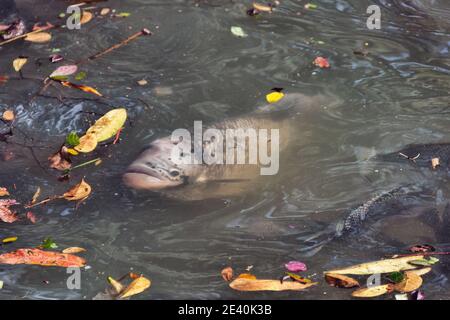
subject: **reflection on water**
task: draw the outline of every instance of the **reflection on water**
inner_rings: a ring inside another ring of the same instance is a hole
[[[375,1],[382,6],[382,30],[367,30],[365,10],[371,1],[318,0],[316,10],[304,10],[304,1],[283,1],[277,11],[252,18],[244,14],[251,1],[167,1],[133,0],[124,2],[111,0],[107,6],[132,14],[128,19],[96,19],[77,32],[54,31],[51,44],[34,44],[19,42],[1,48],[0,73],[10,73],[10,62],[20,54],[35,58],[49,55],[51,48],[61,48],[68,61],[97,52],[145,26],[154,31],[154,36],[137,41],[82,68],[87,74],[86,83],[99,89],[109,99],[99,100],[70,99],[60,103],[57,99],[40,97],[29,103],[30,96],[40,88],[39,82],[11,80],[0,88],[0,109],[12,107],[17,113],[18,142],[26,136],[34,137],[34,157],[26,147],[0,143],[0,154],[14,153],[13,160],[0,162],[0,186],[17,186],[19,202],[28,201],[39,185],[48,196],[66,190],[68,185],[57,181],[54,173],[38,166],[35,157],[45,166],[47,156],[56,149],[69,131],[84,128],[91,112],[102,113],[114,106],[126,106],[131,120],[120,144],[98,152],[105,159],[100,167],[88,167],[73,173],[73,182],[85,175],[95,190],[87,202],[78,209],[58,201],[34,210],[40,221],[33,226],[23,222],[2,226],[1,236],[19,235],[19,240],[6,249],[38,245],[45,237],[51,236],[61,247],[83,246],[90,269],[82,272],[82,290],[66,290],[66,270],[29,266],[0,266],[0,279],[6,283],[0,293],[1,298],[91,298],[104,289],[107,275],[119,276],[130,270],[148,275],[153,283],[150,291],[136,298],[349,298],[346,291],[332,290],[323,284],[304,293],[244,294],[231,291],[220,277],[220,269],[229,265],[242,270],[252,264],[254,273],[261,277],[279,278],[285,261],[301,258],[318,279],[324,269],[375,259],[403,250],[410,244],[429,242],[448,249],[449,242],[445,214],[436,209],[436,192],[439,188],[448,199],[448,177],[412,167],[363,161],[372,154],[391,152],[411,143],[448,141],[449,43],[449,8],[446,1],[413,1],[417,6],[404,6],[401,1]],[[155,138],[169,134],[175,128],[190,128],[195,120],[214,122],[248,113],[263,103],[265,94],[271,87],[284,87],[286,92],[318,93],[331,91],[342,100],[337,108],[317,108],[309,121],[298,121],[299,133],[291,139],[289,161],[283,164],[284,178],[271,180],[261,190],[234,197],[197,202],[183,202],[126,189],[121,182],[120,174],[145,144]],[[376,212],[364,222],[360,231],[332,241],[313,255],[301,251],[308,245],[304,240],[331,228],[352,209],[379,192],[410,183],[425,186],[423,192],[413,194]],[[448,264],[442,262],[423,286],[428,298],[449,298]],[[18,5],[22,15],[29,18],[38,14],[53,20],[64,8],[60,1],[50,10],[35,13],[25,0]],[[329,58],[331,69],[316,69],[311,62],[319,55]],[[237,38],[230,33],[230,26],[240,26],[250,35],[246,38]],[[46,63],[38,67],[38,74],[47,74],[55,67]],[[353,55],[353,50],[367,48],[368,56]],[[148,79],[148,86],[135,85],[139,79]],[[23,71],[30,76],[36,71]]]

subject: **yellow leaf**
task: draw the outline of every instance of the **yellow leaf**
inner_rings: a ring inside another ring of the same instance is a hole
[[[432,270],[431,267],[427,267],[419,269],[418,269],[406,271],[405,274],[413,273],[417,275],[421,276],[428,273]]]
[[[406,292],[411,292],[416,290],[421,286],[423,282],[422,278],[418,275],[414,273],[405,273],[404,279],[400,282],[395,284],[394,287],[395,290],[403,293]]]
[[[41,188],[39,187],[38,187],[35,193],[32,198],[31,203],[32,204],[36,203],[39,197],[41,192]]]
[[[13,60],[13,67],[16,72],[19,72],[22,68],[27,62],[27,58],[21,57],[20,57]]]
[[[127,113],[126,109],[122,108],[117,108],[119,109],[114,109],[108,112],[103,116],[96,121],[94,125],[87,130],[87,134],[91,134],[95,136],[98,142],[101,142],[107,140],[115,135],[120,128],[124,125],[127,118]]]
[[[61,252],[64,253],[72,254],[74,253],[85,252],[86,250],[86,249],[79,247],[70,247],[65,249]]]
[[[100,12],[100,15],[105,16],[103,15],[107,15],[110,11],[110,8],[102,8]]]
[[[140,293],[150,287],[151,283],[151,281],[146,278],[142,276],[132,281],[125,290],[124,289],[119,298],[122,298],[121,299],[129,297]]]
[[[347,276],[338,274],[328,273],[326,274],[325,275],[325,279],[326,281],[329,285],[341,288],[350,288],[354,287],[359,286],[359,282],[357,280]]]
[[[285,95],[281,92],[272,92],[266,95],[266,100],[270,103],[275,103],[282,99],[284,96]]]
[[[256,276],[252,275],[254,274],[246,273],[242,273],[244,274],[240,274],[237,278],[239,278],[251,280],[255,280],[257,279]]]
[[[3,187],[0,187],[0,197],[2,196],[6,196],[10,195],[7,189]]]
[[[63,194],[63,198],[67,199],[65,200],[73,201],[85,199],[91,192],[91,186],[82,179],[82,181],[78,184],[73,187],[65,193]]]
[[[388,293],[392,291],[392,285],[390,284],[386,284],[384,285],[374,286],[366,288],[359,289],[351,293],[353,297],[366,298],[375,297]]]
[[[93,18],[93,14],[92,13],[87,11],[83,11],[80,21],[80,23],[81,25],[87,23]]]
[[[411,256],[399,258],[382,260],[355,265],[346,268],[334,270],[326,271],[325,273],[345,274],[364,275],[369,275],[379,273],[388,273],[416,269],[417,267],[410,264],[408,262],[416,260],[423,259],[423,255],[417,255],[415,256]]]
[[[67,153],[68,153],[75,156],[79,154],[75,149],[71,148],[68,148],[66,149]]]
[[[24,40],[37,43],[42,43],[47,42],[51,40],[51,34],[50,34],[46,32],[38,32],[36,33],[32,33],[26,36]]]
[[[74,147],[75,150],[79,152],[86,153],[93,151],[97,146],[97,140],[94,134],[86,134],[80,138],[79,143],[78,145]]]
[[[4,111],[2,115],[2,119],[5,121],[9,121],[9,122],[14,120],[15,118],[14,112],[11,110],[7,110],[5,111]]]
[[[113,289],[115,294],[117,295],[121,293],[124,289],[123,285],[121,283],[110,276],[107,279],[110,284],[111,285]]]
[[[282,284],[280,280],[267,280],[255,279],[237,278],[228,285],[233,289],[240,291],[279,291],[292,290],[297,291],[305,289],[309,287],[318,284],[316,283],[309,283],[305,284],[295,281],[286,281],[282,282]]]
[[[253,8],[259,11],[264,12],[272,12],[272,7],[270,6],[265,5],[257,3],[253,3]]]
[[[4,238],[2,241],[2,243],[8,243],[15,242],[18,238],[17,236],[13,236],[13,237]]]

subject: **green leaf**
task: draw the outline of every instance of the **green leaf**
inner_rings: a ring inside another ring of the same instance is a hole
[[[247,34],[241,27],[237,26],[232,26],[230,30],[232,33],[233,34],[238,37],[245,37],[249,36]]]
[[[79,81],[79,80],[83,80],[86,76],[87,75],[86,72],[82,71],[78,73],[75,77],[75,79]]]
[[[401,282],[404,278],[404,277],[403,273],[399,272],[394,272],[390,273],[388,277],[392,282],[397,283]]]
[[[54,76],[50,77],[51,79],[59,81],[67,81],[68,79],[68,77],[66,76],[62,76],[63,75],[59,76]]]
[[[430,264],[434,264],[438,262],[439,260],[439,259],[434,257],[430,257],[428,261]]]
[[[79,137],[75,131],[73,131],[69,133],[66,138],[66,144],[70,145],[69,146],[73,147],[77,146],[80,142],[80,138]]]
[[[44,240],[41,246],[41,247],[45,249],[53,249],[58,248],[57,244],[49,237],[45,239]]]
[[[126,17],[130,16],[130,13],[126,12],[121,12],[115,15],[118,17]]]

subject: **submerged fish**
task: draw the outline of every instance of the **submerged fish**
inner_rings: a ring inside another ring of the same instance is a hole
[[[277,103],[265,105],[249,115],[235,118],[212,124],[208,128],[217,129],[219,137],[212,136],[206,140],[194,142],[188,145],[190,150],[178,150],[181,140],[174,140],[169,136],[158,139],[149,144],[141,154],[128,168],[123,177],[125,184],[133,188],[161,192],[168,196],[181,199],[198,200],[210,198],[222,198],[235,195],[241,195],[257,189],[269,181],[274,181],[279,178],[277,173],[283,159],[283,154],[295,137],[301,135],[302,127],[310,114],[319,111],[322,105],[335,105],[339,100],[335,97],[322,95],[308,96],[297,93],[288,94]],[[196,147],[202,150],[204,155],[215,157],[219,151],[223,151],[222,156],[218,155],[215,159],[207,163],[200,158],[197,164],[179,162],[191,159]],[[240,144],[227,145],[229,129],[234,130],[244,129],[247,134]],[[239,152],[243,153],[245,161],[239,164],[235,162],[227,163],[227,158],[231,153],[236,161]],[[257,154],[256,162],[250,162],[252,147]],[[266,130],[266,139],[262,139],[261,130]],[[273,169],[271,174],[266,175],[264,170]],[[262,163],[262,156],[270,160]],[[252,130],[257,136],[248,134]],[[273,132],[278,131],[278,136]]]

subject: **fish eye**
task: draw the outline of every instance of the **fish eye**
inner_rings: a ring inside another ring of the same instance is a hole
[[[176,169],[171,169],[169,172],[169,173],[172,177],[176,177],[180,175],[180,172]]]

